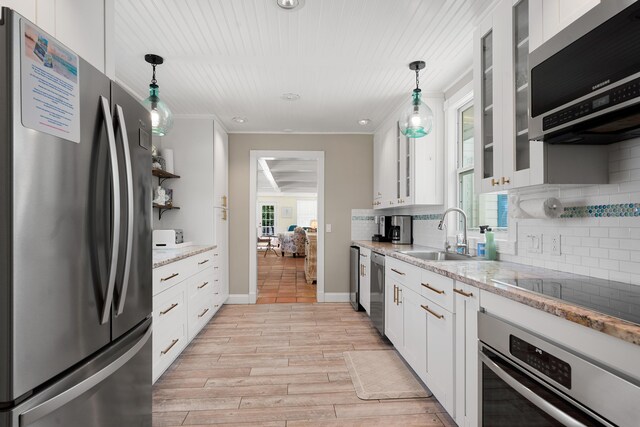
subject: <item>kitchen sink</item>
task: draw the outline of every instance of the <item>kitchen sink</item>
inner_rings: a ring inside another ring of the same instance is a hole
[[[427,251],[417,250],[411,251],[400,251],[400,253],[404,254],[424,260],[443,261],[469,261],[473,260],[476,261],[480,260],[484,260],[484,258],[479,258],[461,254],[452,253],[440,251]]]

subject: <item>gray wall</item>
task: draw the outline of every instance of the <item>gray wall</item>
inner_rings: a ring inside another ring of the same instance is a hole
[[[349,292],[349,255],[351,219],[351,208],[371,208],[373,187],[373,135],[347,134],[229,134],[229,157],[230,261],[230,294],[249,294],[249,258],[248,247],[250,215],[255,215],[255,207],[249,207],[250,177],[250,150],[296,150],[323,151],[325,155],[325,224],[332,224],[332,233],[325,233],[325,293]]]

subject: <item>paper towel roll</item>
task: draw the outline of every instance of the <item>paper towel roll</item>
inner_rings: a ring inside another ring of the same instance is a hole
[[[521,201],[519,204],[520,211],[529,218],[537,218],[541,219],[552,218],[559,218],[563,211],[563,207],[561,202],[556,198],[549,198],[545,199],[534,199]]]
[[[161,152],[162,152],[162,156],[165,160],[166,164],[166,171],[170,173],[174,173],[174,154],[173,149],[162,149]]]

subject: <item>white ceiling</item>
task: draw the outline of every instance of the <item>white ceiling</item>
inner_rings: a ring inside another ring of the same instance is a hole
[[[301,132],[371,132],[403,102],[408,102],[415,78],[406,65],[413,60],[426,60],[427,66],[421,77],[421,88],[426,91],[442,91],[472,66],[472,31],[493,0],[307,0],[303,8],[293,11],[284,11],[275,6],[275,0],[116,0],[116,78],[141,96],[146,97],[152,69],[143,59],[144,53],[156,53],[166,58],[157,73],[161,96],[177,115],[216,115],[230,132],[281,132],[285,129]],[[294,102],[281,100],[283,93],[298,93],[302,98]],[[248,122],[240,125],[231,120],[235,116],[247,117]],[[362,117],[373,121],[365,127],[356,123]]]
[[[257,190],[259,194],[316,194],[317,192],[317,160],[283,159],[261,158],[258,163],[258,181]]]

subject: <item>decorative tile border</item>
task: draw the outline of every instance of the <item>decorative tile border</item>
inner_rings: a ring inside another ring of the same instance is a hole
[[[439,220],[442,218],[442,214],[427,214],[423,215],[412,215],[414,222],[415,220],[420,221],[426,221]]]
[[[623,204],[617,204],[597,205],[570,207],[565,207],[561,218],[574,218],[597,217],[640,217],[640,203],[627,203]]]
[[[374,221],[376,217],[372,216],[352,216],[351,220],[354,221]]]

